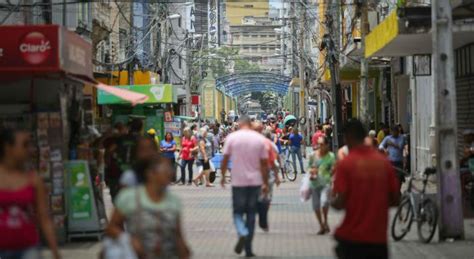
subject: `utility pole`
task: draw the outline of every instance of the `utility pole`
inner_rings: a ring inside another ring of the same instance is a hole
[[[306,14],[306,10],[301,1],[300,4],[300,13],[302,16],[302,21],[300,22],[299,45],[298,47],[299,51],[299,83],[300,87],[299,102],[299,117],[304,117],[307,121],[307,107],[306,102],[307,94],[305,72],[305,58],[304,60],[305,52],[305,36]],[[307,141],[309,132],[307,131],[302,135],[304,135]],[[306,130],[308,130],[309,123],[306,123],[305,126]],[[301,0],[304,1],[306,0]]]
[[[342,142],[342,114],[341,87],[339,75],[339,57],[334,40],[334,38],[339,37],[339,32],[334,29],[334,18],[338,18],[337,0],[333,0],[331,4],[328,8],[326,16],[326,33],[323,38],[323,46],[327,51],[326,56],[326,60],[328,64],[330,70],[332,89],[331,87],[332,99],[332,113],[334,122],[333,135],[333,150],[336,152]]]
[[[360,106],[360,118],[362,122],[366,125],[369,123],[368,112],[368,61],[364,54],[362,54],[361,62],[360,89],[359,108]],[[366,37],[368,33],[368,9],[366,1],[360,1],[358,7],[361,12],[361,45],[362,53],[365,53],[365,43]]]
[[[458,159],[457,154],[457,126],[456,93],[454,73],[454,59],[452,33],[453,26],[451,5],[449,1],[439,0],[432,0],[432,39],[433,55],[432,53],[434,71],[433,76],[435,109],[434,124],[436,159],[436,167],[438,174],[438,195],[440,207],[439,234],[440,241],[449,238],[462,239],[464,238],[462,201]]]
[[[130,23],[129,32],[129,44],[128,55],[126,56],[130,57],[134,52],[135,47],[134,44],[134,3],[130,1],[130,14],[129,19]],[[135,57],[133,57],[128,63],[128,81],[129,85],[133,85],[134,83],[134,69]]]
[[[187,116],[191,116],[192,112],[191,95],[191,91],[193,72],[192,74],[193,58],[192,48],[193,46],[193,34],[191,33],[187,33],[186,40],[186,46],[187,44],[186,53],[186,64],[187,76],[185,88],[186,94],[186,114]]]

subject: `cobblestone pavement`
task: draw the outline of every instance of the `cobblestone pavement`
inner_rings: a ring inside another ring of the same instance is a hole
[[[334,242],[331,236],[317,236],[318,226],[311,209],[310,203],[303,203],[299,200],[298,181],[294,183],[287,182],[275,189],[273,202],[270,211],[270,233],[265,233],[258,229],[254,240],[254,251],[261,258],[334,258],[333,252]],[[174,186],[169,189],[181,198],[184,207],[183,220],[185,235],[193,251],[193,258],[240,258],[232,252],[237,236],[232,223],[231,211],[230,186],[225,189],[218,187],[210,188],[190,186]],[[437,241],[427,245],[417,242],[415,227],[403,242],[391,242],[390,247],[392,258],[459,258],[474,259],[474,221],[466,222],[466,234],[468,241],[438,243]],[[96,242],[75,242],[65,246],[62,251],[65,258],[96,258],[100,248],[100,244]],[[344,214],[331,210],[329,219],[333,230]]]

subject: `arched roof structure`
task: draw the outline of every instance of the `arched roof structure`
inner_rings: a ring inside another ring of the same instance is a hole
[[[252,92],[274,92],[281,95],[285,95],[287,94],[291,78],[283,75],[267,72],[249,72],[243,73],[233,74],[221,77],[216,80],[216,88],[221,91],[225,94],[230,96],[235,97]]]

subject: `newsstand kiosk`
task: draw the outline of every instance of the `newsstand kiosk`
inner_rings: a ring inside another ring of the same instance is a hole
[[[31,130],[36,148],[32,165],[44,179],[49,195],[49,206],[52,219],[56,228],[59,242],[64,242],[73,237],[102,236],[103,230],[107,222],[100,202],[94,193],[94,187],[87,161],[77,160],[72,151],[76,149],[82,130],[87,126],[83,124],[82,101],[84,82],[93,82],[92,69],[91,45],[77,34],[57,25],[36,25],[34,26],[0,26],[0,87],[0,127],[22,128]]]

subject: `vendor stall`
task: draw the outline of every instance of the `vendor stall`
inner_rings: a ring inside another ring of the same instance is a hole
[[[96,84],[92,78],[91,45],[76,34],[56,25],[36,25],[34,26],[0,26],[0,98],[0,126],[6,127],[27,129],[31,130],[36,148],[33,165],[44,180],[50,199],[50,211],[60,242],[75,236],[101,236],[106,222],[104,211],[93,187],[89,161],[70,161],[78,158],[78,147],[87,131],[82,110],[82,89],[86,83],[107,91],[112,91],[109,86]],[[127,95],[124,91],[114,94],[123,96],[138,103],[144,101],[148,97],[141,95]]]
[[[133,85],[117,86],[113,88],[127,90],[136,93],[142,94],[148,97],[146,101],[140,105],[132,106],[127,102],[122,99],[103,90],[98,90],[98,105],[107,105],[107,109],[112,112],[108,114],[111,116],[112,123],[120,122],[127,124],[132,117],[142,117],[144,120],[144,130],[145,132],[153,128],[160,139],[163,139],[165,131],[165,127],[174,127],[169,122],[174,122],[171,115],[171,121],[165,122],[165,113],[172,110],[170,105],[177,103],[177,99],[176,88],[169,84],[154,84],[152,85]]]

